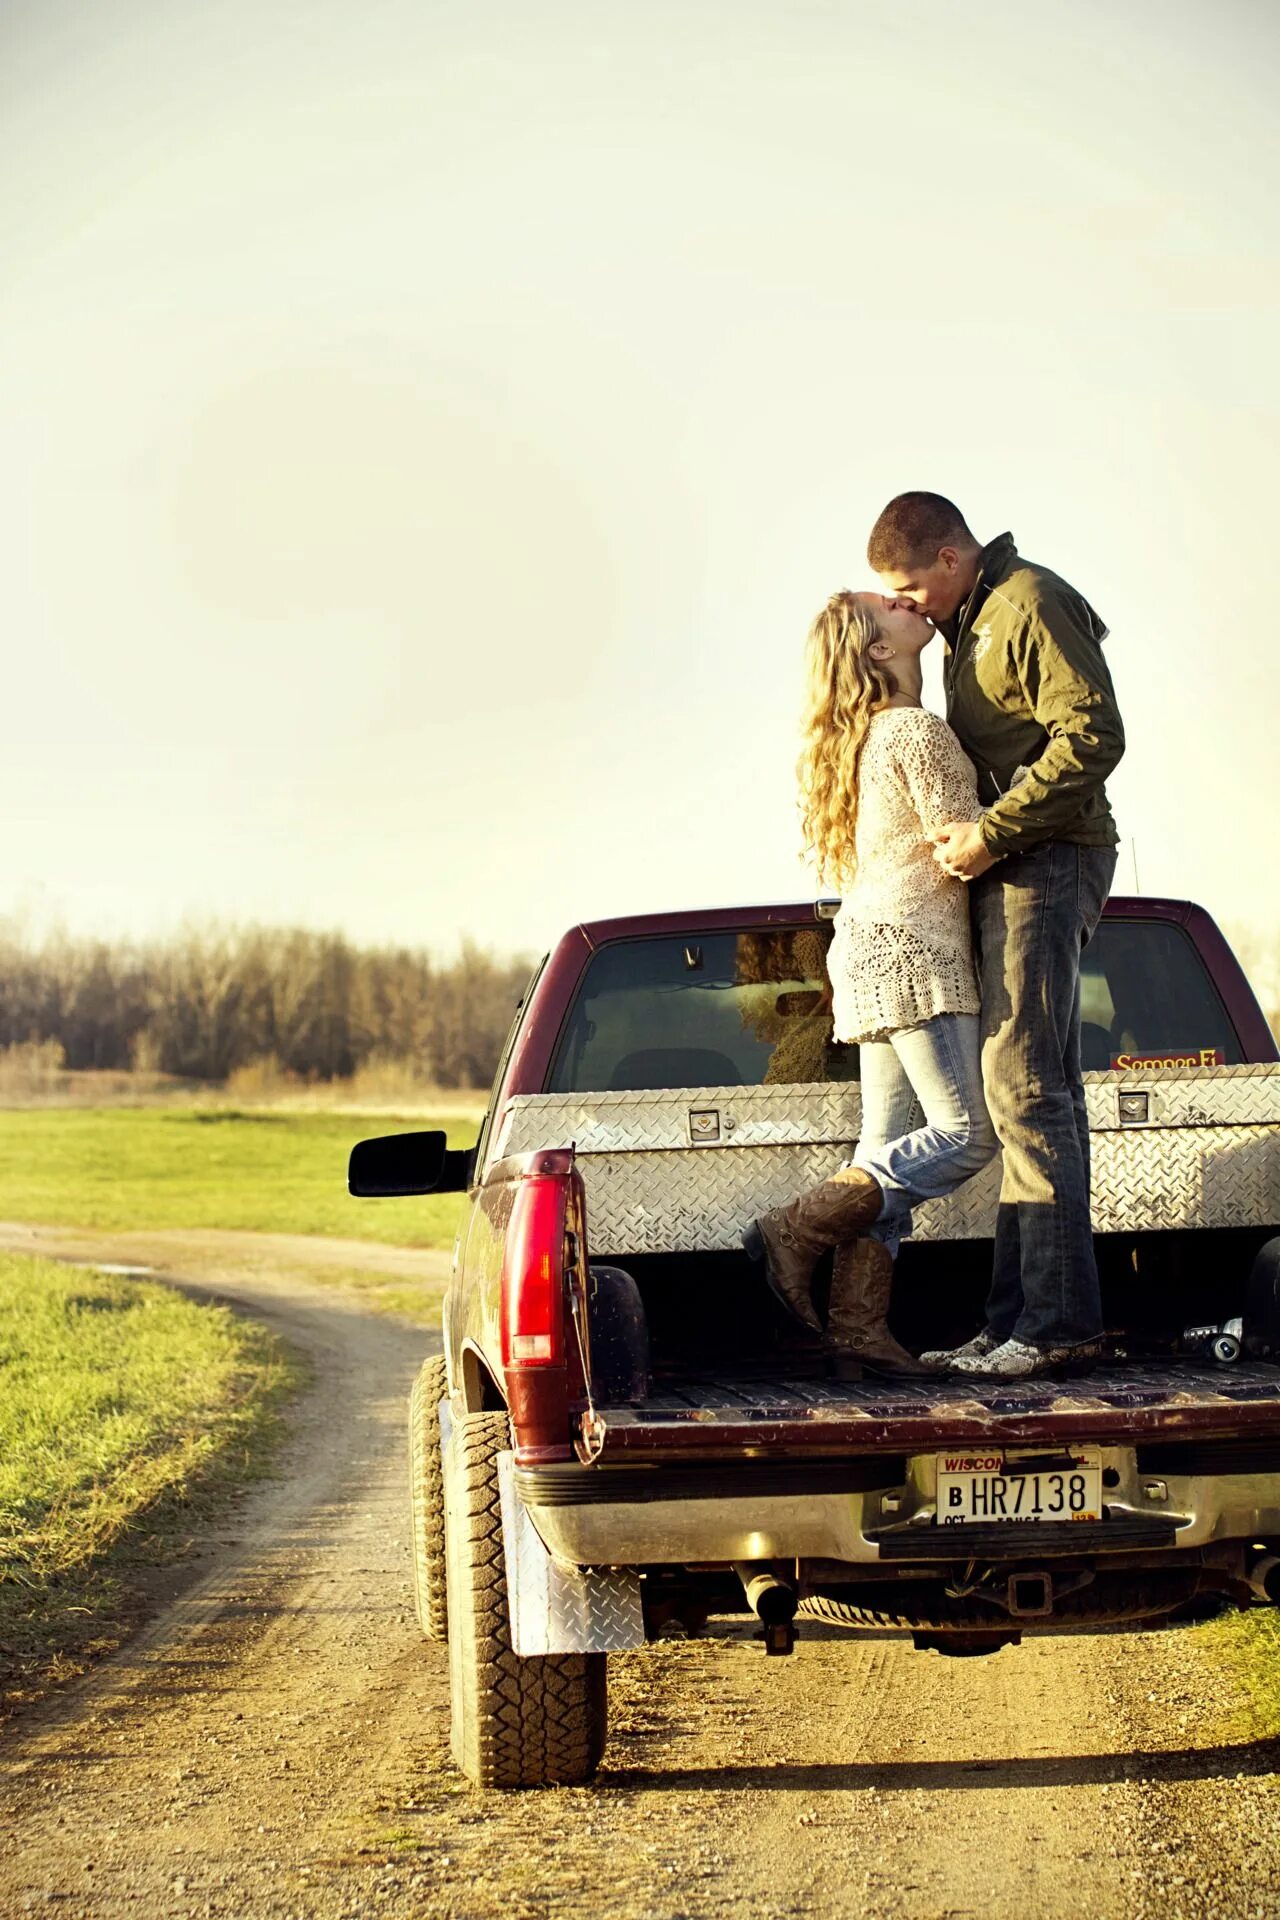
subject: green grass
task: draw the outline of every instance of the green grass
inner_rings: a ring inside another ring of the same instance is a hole
[[[0,1706],[22,1699],[47,1681],[78,1671],[93,1654],[117,1643],[127,1623],[135,1569],[163,1562],[236,1485],[262,1471],[280,1427],[282,1401],[303,1377],[300,1366],[270,1331],[220,1308],[193,1304],[169,1288],[22,1256],[0,1255]]]
[[[1280,1613],[1269,1607],[1255,1607],[1242,1614],[1230,1614],[1197,1630],[1209,1652],[1209,1664],[1229,1669],[1238,1683],[1238,1697],[1229,1707],[1230,1732],[1234,1737],[1273,1738],[1280,1732]]]
[[[352,1144],[368,1135],[440,1127],[448,1131],[450,1146],[470,1146],[478,1125],[446,1116],[406,1119],[335,1114],[143,1109],[0,1111],[0,1219],[112,1230],[175,1228],[229,1228],[349,1237],[416,1247],[450,1247],[465,1203],[462,1196],[357,1201],[346,1192],[346,1161]]]

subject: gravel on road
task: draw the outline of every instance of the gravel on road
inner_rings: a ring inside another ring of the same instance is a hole
[[[610,1661],[610,1747],[593,1786],[503,1796],[474,1793],[449,1764],[446,1655],[420,1640],[411,1612],[403,1408],[415,1369],[438,1337],[364,1311],[358,1296],[238,1260],[213,1277],[206,1245],[194,1280],[170,1234],[166,1271],[270,1320],[310,1357],[316,1382],[298,1409],[283,1471],[202,1539],[183,1588],[142,1633],[87,1678],[10,1726],[0,1746],[0,1916],[53,1912],[73,1920],[280,1916],[280,1920],[364,1920],[369,1914],[484,1920],[608,1915],[610,1920],[790,1920],[790,1916],[1144,1920],[1275,1914],[1280,1903],[1280,1725],[1245,1734],[1211,1630],[1034,1640],[984,1660],[946,1660],[892,1636],[866,1640],[809,1624],[791,1660],[768,1660],[742,1624],[722,1640],[668,1641]],[[39,1250],[85,1257],[84,1239],[41,1230]],[[138,1258],[136,1238],[96,1242],[100,1259]]]

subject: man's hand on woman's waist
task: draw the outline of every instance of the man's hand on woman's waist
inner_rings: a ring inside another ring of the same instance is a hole
[[[997,863],[983,840],[980,822],[953,822],[933,830],[927,837],[933,848],[935,861],[950,875],[964,881],[976,879]]]

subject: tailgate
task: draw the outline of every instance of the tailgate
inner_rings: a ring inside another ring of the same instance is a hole
[[[1040,1379],[989,1384],[953,1378],[860,1381],[687,1379],[635,1405],[598,1408],[585,1423],[586,1452],[598,1460],[750,1458],[767,1451],[771,1458],[915,1451],[943,1447],[1074,1440],[1123,1445],[1221,1441],[1274,1451],[1274,1464],[1253,1471],[1280,1471],[1280,1366],[1258,1361],[1222,1368],[1189,1364],[1146,1365],[1127,1362],[1070,1382]]]

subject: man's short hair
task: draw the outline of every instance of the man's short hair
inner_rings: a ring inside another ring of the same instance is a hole
[[[912,491],[897,495],[881,512],[871,532],[866,553],[874,573],[899,572],[931,566],[943,546],[963,547],[976,544],[960,510],[948,499],[932,492]]]

